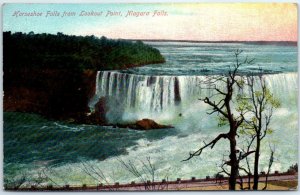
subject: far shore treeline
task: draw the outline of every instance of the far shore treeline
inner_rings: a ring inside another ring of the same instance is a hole
[[[115,40],[104,37],[98,38],[94,36],[74,36],[57,33],[57,35],[47,34],[46,33],[38,34],[31,32],[27,34],[19,32],[15,33],[7,32],[3,32],[3,66],[4,74],[3,78],[4,96],[4,112],[19,112],[36,113],[51,118],[72,121],[79,123],[92,123],[101,124],[105,123],[104,115],[94,117],[97,122],[92,122],[86,118],[86,113],[90,112],[88,104],[90,100],[95,94],[96,75],[98,70],[116,70],[149,64],[160,63],[165,61],[159,50],[145,44],[141,41]]]
[[[58,32],[56,35],[44,33],[40,34],[35,34],[34,32],[26,33],[18,32],[14,33],[8,32],[3,32],[4,56],[4,64],[5,68],[45,68],[50,69],[54,68],[79,69],[108,70],[115,69],[120,69],[154,63],[161,63],[165,61],[164,58],[157,49],[145,44],[141,41],[131,41],[118,39],[118,40],[109,39],[103,36],[100,38],[93,36],[81,36],[67,35]]]

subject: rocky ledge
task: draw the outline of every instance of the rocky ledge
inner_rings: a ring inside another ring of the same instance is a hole
[[[173,126],[169,125],[164,125],[156,123],[154,120],[148,119],[141,119],[143,120],[139,120],[134,123],[130,124],[121,124],[113,125],[113,126],[121,128],[128,128],[138,130],[148,130],[159,129],[174,128]]]

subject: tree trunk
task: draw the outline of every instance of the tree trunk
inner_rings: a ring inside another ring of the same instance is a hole
[[[260,139],[261,138],[257,137],[256,149],[255,154],[254,169],[254,179],[253,190],[258,190],[258,184],[259,176],[258,171],[259,159],[260,143]]]
[[[230,162],[231,168],[229,182],[229,190],[236,190],[236,181],[238,173],[238,164],[236,150],[236,141],[235,137],[236,133],[236,130],[232,129],[231,128],[231,133],[229,134],[230,146]]]

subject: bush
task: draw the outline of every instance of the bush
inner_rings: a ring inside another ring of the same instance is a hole
[[[287,172],[290,173],[297,173],[298,171],[298,167],[297,163],[294,165],[290,166]]]

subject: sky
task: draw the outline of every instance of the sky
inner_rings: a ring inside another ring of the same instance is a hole
[[[180,40],[207,41],[297,41],[297,5],[292,3],[172,3],[140,4],[137,3],[133,4],[6,4],[3,8],[3,31],[22,32],[48,33],[55,34],[60,31],[65,34],[105,36],[109,38],[138,39],[157,39]],[[97,12],[99,15],[86,16],[84,15],[89,12]],[[42,14],[38,16],[25,16],[33,12]],[[146,15],[137,17],[133,14],[140,14],[143,12],[150,12]],[[64,15],[64,12],[72,12],[70,16]]]

